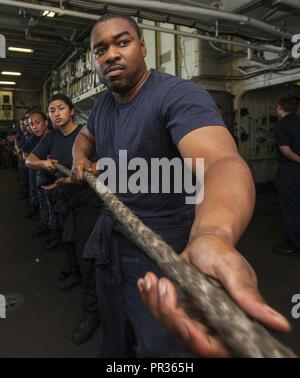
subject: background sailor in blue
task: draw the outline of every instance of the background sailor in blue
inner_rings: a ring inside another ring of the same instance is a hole
[[[275,247],[273,252],[288,255],[300,255],[300,162],[300,117],[296,114],[300,103],[300,98],[294,95],[286,95],[279,99],[277,105],[277,112],[280,117],[279,121],[275,126],[274,130],[276,143],[277,147],[278,165],[276,184],[278,191],[280,203],[286,226],[287,236],[284,244]]]
[[[172,157],[205,157],[205,201],[197,207],[196,217],[193,206],[185,204],[185,193],[175,194],[117,193],[122,201],[149,226],[162,236],[175,250],[201,270],[220,281],[243,308],[252,316],[277,329],[288,330],[289,326],[286,320],[266,306],[257,290],[255,274],[249,265],[236,250],[234,246],[250,220],[254,206],[254,187],[248,167],[238,154],[234,141],[224,126],[215,104],[207,92],[193,83],[162,73],[147,70],[145,62],[146,46],[134,21],[130,18],[108,14],[103,16],[95,25],[91,34],[91,45],[96,69],[100,79],[109,89],[98,101],[92,111],[87,125],[79,133],[73,146],[73,177],[82,181],[84,169],[91,169],[89,158],[96,148],[97,157],[112,157],[117,163],[120,149],[128,150],[128,159],[142,156],[148,163],[151,158]],[[100,218],[86,246],[85,256],[96,260],[97,284],[103,321],[101,337],[102,357],[127,357],[132,355],[132,344],[137,343],[136,354],[141,357],[184,357],[192,355],[165,332],[156,320],[163,320],[165,327],[183,338],[198,353],[209,356],[228,356],[228,350],[218,339],[199,325],[195,328],[193,321],[176,302],[176,295],[172,292],[172,302],[159,302],[158,285],[162,272],[142,251],[131,242],[126,232],[107,211],[102,211]],[[169,299],[168,293],[175,288],[165,278],[161,278],[161,283],[170,290],[160,291]],[[191,337],[187,335],[192,326],[194,331]],[[139,295],[137,280],[144,302]],[[138,279],[146,275],[145,279]]]
[[[32,231],[31,236],[39,236],[43,234],[47,233],[49,224],[49,215],[51,212],[47,202],[47,196],[46,192],[40,187],[46,183],[47,177],[44,170],[30,170],[32,177],[35,178],[34,187],[36,191],[37,198],[37,202],[39,209],[40,225]],[[23,148],[23,153],[25,154],[26,158],[38,144],[41,140],[44,135],[48,132],[48,123],[46,114],[37,110],[34,110],[29,115],[29,123],[31,126],[34,134]]]

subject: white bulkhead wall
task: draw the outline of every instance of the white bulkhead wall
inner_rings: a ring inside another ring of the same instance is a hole
[[[180,76],[185,79],[191,79],[194,77],[199,75],[200,71],[200,40],[195,38],[182,36],[178,36],[177,39],[179,67],[180,71]],[[196,29],[192,29],[187,27],[182,27],[179,28],[180,31],[192,33],[196,33]]]
[[[143,29],[142,31],[143,37],[144,38],[147,50],[146,62],[148,70],[149,69],[155,69],[157,68],[156,59],[156,32],[152,30]],[[154,26],[155,26],[155,22],[153,21],[143,20],[143,24]]]
[[[157,48],[158,58],[159,70],[175,75],[177,74],[176,63],[177,65],[176,50],[176,46],[175,37],[173,34],[163,33],[158,33]],[[174,25],[165,23],[158,23],[158,26],[167,29],[175,29]]]
[[[218,52],[212,49],[207,41],[185,36],[176,35],[168,33],[151,31],[143,28],[143,36],[145,40],[147,48],[147,53],[146,62],[148,68],[152,68],[181,77],[185,79],[192,79],[202,75],[212,75],[221,74],[218,60],[221,56]],[[191,33],[197,33],[197,29],[181,26],[176,26],[172,24],[154,22],[143,19],[142,23],[162,28]],[[218,80],[208,80],[204,78],[198,82],[207,89],[218,90],[224,90],[224,84]]]

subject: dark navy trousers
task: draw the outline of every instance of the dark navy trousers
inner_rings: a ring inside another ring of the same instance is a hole
[[[168,334],[143,303],[136,282],[149,271],[153,272],[159,277],[163,276],[161,269],[138,247],[120,231],[120,227],[113,221],[111,217],[106,215],[95,228],[87,246],[87,251],[99,242],[100,248],[99,252],[102,256],[96,259],[96,281],[97,295],[102,324],[101,339],[101,357],[110,358],[129,358],[134,356],[141,357],[166,357],[174,358],[195,357],[192,353],[187,350],[176,340]],[[177,253],[183,251],[187,242],[190,230],[190,224],[181,225],[173,229],[168,223],[163,231],[165,241],[171,245]]]
[[[294,246],[300,249],[300,168],[292,166],[280,166],[277,173],[276,184],[278,191],[280,204],[285,222],[287,230],[288,237]]]

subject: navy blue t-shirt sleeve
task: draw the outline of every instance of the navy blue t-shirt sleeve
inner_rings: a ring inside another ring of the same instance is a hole
[[[31,153],[31,152],[33,148],[34,147],[32,142],[32,138],[31,138],[24,144],[23,148],[23,152],[27,154]]]
[[[107,98],[111,98],[112,95],[109,95],[109,91],[105,89],[105,91],[99,94],[98,96],[99,96],[97,100],[93,106],[88,118],[86,126],[92,135],[95,135],[96,133],[97,122],[100,117],[99,116],[101,113],[103,107],[104,109],[108,106],[104,104],[107,103]]]
[[[166,127],[170,134],[175,145],[177,145],[183,136],[196,129],[207,126],[224,126],[224,123],[213,99],[209,93],[206,90],[192,82],[185,80],[178,83],[170,89],[164,97],[161,106],[161,110]]]
[[[89,115],[86,126],[88,130],[89,130],[92,135],[95,135],[95,129],[96,115],[99,110],[99,101],[97,101],[94,105],[92,109],[90,114]]]
[[[49,140],[51,136],[50,133],[52,132],[50,132],[43,137],[33,150],[32,153],[36,156],[41,160],[46,160],[51,150],[51,141]]]
[[[30,138],[24,146],[23,148],[23,152],[27,153],[25,154],[30,154],[35,147],[39,142],[39,138],[38,138],[34,136]]]
[[[29,138],[25,138],[27,137],[23,134],[20,139],[20,143],[23,150],[24,145],[27,143],[28,139]]]

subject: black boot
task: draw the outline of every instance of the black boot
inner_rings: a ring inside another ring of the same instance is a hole
[[[100,320],[98,312],[96,313],[85,313],[80,322],[78,327],[74,332],[72,336],[72,340],[74,344],[79,345],[85,342],[91,338],[100,324]]]
[[[81,278],[78,264],[76,259],[74,247],[72,243],[66,243],[65,248],[65,259],[64,263],[63,268],[59,275],[59,280],[58,287],[60,291],[66,291],[71,289],[81,284]]]

